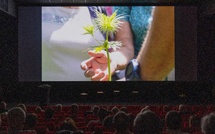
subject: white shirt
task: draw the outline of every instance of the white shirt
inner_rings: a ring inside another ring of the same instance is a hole
[[[64,8],[66,7],[42,7],[42,81],[86,81],[90,79],[84,77],[84,71],[80,67],[81,62],[89,58],[86,50],[92,46],[98,45],[98,44],[91,35],[83,35],[84,31],[83,27],[88,25],[92,25],[92,19],[89,12],[88,7]],[[104,40],[104,38],[100,31],[97,31],[94,35],[96,39],[100,40]]]

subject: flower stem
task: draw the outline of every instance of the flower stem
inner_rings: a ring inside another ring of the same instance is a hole
[[[112,81],[111,73],[110,66],[110,57],[108,49],[109,47],[108,48],[109,44],[110,43],[107,43],[106,47],[106,51],[108,60],[108,80],[111,81]],[[108,36],[108,32],[106,32],[106,42],[108,42]]]
[[[110,62],[110,58],[108,50],[108,48],[106,48],[107,55],[108,61],[108,78],[110,82],[112,80],[111,77]]]

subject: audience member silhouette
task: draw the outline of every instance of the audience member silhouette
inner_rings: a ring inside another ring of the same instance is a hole
[[[114,115],[113,120],[113,125],[115,129],[115,130],[114,134],[132,134],[132,133],[129,129],[130,123],[131,123],[128,115],[123,111],[120,111]]]
[[[146,110],[141,113],[137,114],[136,118],[134,120],[134,134],[162,134],[162,124],[160,118],[153,112],[149,110]]]
[[[56,104],[54,108],[55,112],[55,115],[58,115],[56,114],[63,116],[61,115],[65,115],[65,112],[63,110],[63,105],[61,104],[57,104],[57,106]]]
[[[5,131],[2,127],[2,120],[0,116],[0,134],[8,134],[6,129]]]
[[[46,112],[39,106],[38,105],[35,109],[35,113],[38,114],[42,114]]]
[[[71,114],[70,118],[71,118],[75,121],[79,120],[78,119],[78,113],[79,107],[77,103],[73,103],[71,106],[71,111],[70,109]]]
[[[103,125],[104,129],[111,130],[109,131],[113,130],[113,115],[108,115],[110,116],[105,117],[103,121]]]
[[[114,115],[120,110],[115,106],[111,109],[112,115]]]
[[[126,107],[122,107],[118,110],[121,111],[122,111],[126,113],[127,115],[128,111]]]
[[[59,131],[57,131],[57,134],[78,134],[78,133],[82,134],[83,132],[80,130],[78,130],[75,122],[73,119],[68,117],[68,118],[65,119],[61,125],[59,129]]]
[[[8,112],[7,107],[7,103],[3,101],[0,103],[0,114],[7,112]]]
[[[90,111],[86,111],[85,113],[85,117],[88,116],[94,115],[92,116],[96,117],[98,116],[98,113],[100,109],[100,107],[96,105],[93,106],[93,108],[92,106]],[[88,117],[87,118],[88,120]]]
[[[63,108],[62,104],[56,104],[55,107],[55,112],[62,112],[62,106]]]
[[[161,115],[159,115],[162,120],[163,121],[161,122],[165,122],[165,117],[166,113],[170,111],[171,110],[171,106],[168,105],[164,105],[162,109],[161,108],[162,112],[161,110],[159,114]],[[163,124],[164,124],[165,123],[163,123]]]
[[[150,107],[149,106],[145,106],[145,107],[141,109],[140,113],[144,112],[146,110],[150,110]]]
[[[171,109],[170,105],[164,105],[163,108],[163,112],[166,113],[170,111]]]
[[[13,108],[8,111],[8,116],[7,114],[9,129],[9,134],[16,134],[21,131],[23,131],[24,122],[25,122],[26,115],[25,111],[21,108],[19,107],[15,107]]]
[[[119,112],[119,110],[115,105],[111,110],[111,114],[104,118],[106,119],[103,120],[103,124],[104,128],[109,130],[110,131],[114,130],[113,129],[113,118],[115,114]]]
[[[168,130],[166,130],[168,134],[183,134],[181,130],[182,128],[182,119],[178,111],[170,110],[172,111],[170,111],[166,114],[165,119],[166,129]]]
[[[45,110],[45,121],[47,122],[55,120],[54,119],[54,112],[55,112],[53,108],[49,107]]]
[[[25,104],[21,103],[20,102],[17,106],[21,108],[26,112],[27,112],[27,109]]]
[[[98,120],[92,120],[87,124],[88,128],[90,131],[94,131],[96,126],[102,126],[103,124],[103,120],[106,119],[104,118],[108,116],[108,111],[106,109],[102,108],[100,108],[100,109],[97,116],[98,118]]]
[[[36,133],[35,129],[37,125],[38,122],[38,118],[36,114],[32,113],[28,113],[26,116],[24,127],[24,130],[28,130],[32,132]]]
[[[201,127],[202,133],[207,134],[215,134],[215,112],[213,112],[211,113],[206,115],[202,118],[201,123]]]
[[[94,107],[93,105],[92,112],[94,116],[98,116],[99,110],[100,112],[100,107],[96,105]]]
[[[201,130],[201,118],[195,115],[191,115],[189,119],[189,132],[191,133],[200,132]]]
[[[189,109],[188,111],[188,106],[184,105],[185,104],[180,104],[179,107],[179,113],[181,116],[186,115],[191,115],[192,113]]]

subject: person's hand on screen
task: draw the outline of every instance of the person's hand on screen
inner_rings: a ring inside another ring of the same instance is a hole
[[[85,77],[87,77],[91,78],[92,81],[108,81],[108,61],[107,56],[105,51],[97,52],[93,51],[89,51],[88,54],[91,58],[88,59],[82,62],[81,65],[82,70],[86,71],[84,73]],[[111,59],[110,63],[111,69],[111,73],[112,75],[116,68],[116,65]]]

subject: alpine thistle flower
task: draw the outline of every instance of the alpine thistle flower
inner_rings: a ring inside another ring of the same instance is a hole
[[[97,17],[98,18],[94,18],[96,19],[94,20],[96,24],[97,25],[99,30],[104,33],[116,33],[119,28],[121,27],[122,23],[120,20],[121,19],[125,16],[119,15],[117,15],[117,11],[114,12],[114,14],[113,12],[111,16],[107,16],[104,14],[96,10],[95,12]]]
[[[86,32],[83,34],[88,34],[92,35],[97,42],[98,42],[99,46],[95,46],[92,48],[96,51],[94,52],[100,52],[101,50],[105,50],[107,54],[108,64],[108,73],[109,81],[111,81],[111,77],[110,62],[110,58],[109,51],[110,49],[115,50],[121,47],[121,42],[117,41],[109,41],[109,35],[112,34],[116,33],[119,28],[120,28],[122,24],[123,23],[119,20],[125,17],[121,15],[117,15],[117,11],[116,11],[110,16],[108,16],[96,10],[94,11],[97,17],[97,18],[94,19],[94,25],[96,26],[91,26],[89,25],[85,27],[83,27]],[[105,40],[106,41],[98,41],[94,36],[95,27],[96,28],[98,28],[102,33],[106,35]]]

